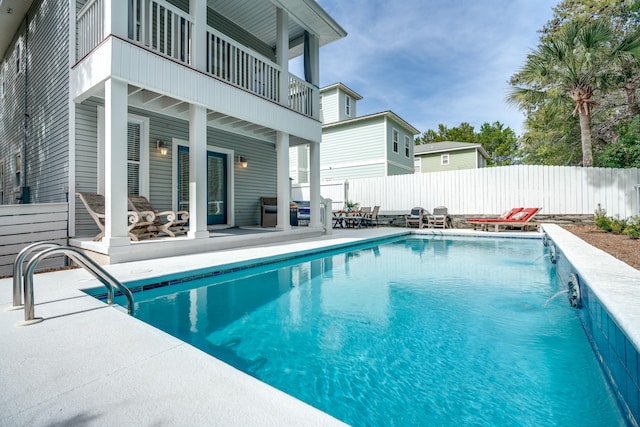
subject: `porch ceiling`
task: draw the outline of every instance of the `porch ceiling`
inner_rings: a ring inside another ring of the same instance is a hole
[[[286,10],[289,15],[290,56],[294,57],[302,54],[302,47],[304,32],[306,30],[319,37],[320,47],[346,36],[346,31],[325,11],[313,0],[280,0],[268,1],[242,0],[207,0],[208,6],[267,43],[275,49],[276,43],[276,5]]]
[[[12,39],[22,22],[33,1],[34,0],[0,0],[0,60],[5,58],[6,51]]]
[[[179,118],[185,120],[189,121],[189,103],[145,89],[130,85],[129,88],[129,105],[138,108],[155,112],[161,114]],[[213,127],[254,139],[261,140],[272,144],[276,144],[276,132],[274,129],[260,125],[212,110],[208,110],[207,115],[207,125]],[[290,145],[293,146],[309,143],[303,139],[290,135]]]

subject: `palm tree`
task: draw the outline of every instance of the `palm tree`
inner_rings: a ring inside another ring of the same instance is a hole
[[[598,91],[605,91],[613,87],[614,64],[622,58],[628,58],[639,53],[640,41],[640,31],[618,44],[613,34],[610,24],[603,20],[597,20],[586,23],[569,22],[556,33],[551,35],[529,54],[523,67],[511,81],[515,88],[507,97],[507,101],[529,110],[542,103],[559,103],[563,97],[569,97],[574,105],[573,113],[579,116],[582,149],[582,166],[593,166],[593,159],[591,133],[591,113],[595,103],[594,95]]]

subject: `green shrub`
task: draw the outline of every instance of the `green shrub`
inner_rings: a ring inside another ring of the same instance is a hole
[[[610,220],[610,231],[614,234],[618,235],[622,233],[627,227],[627,223],[625,219],[616,218]]]
[[[640,238],[640,217],[634,215],[629,221],[626,227],[621,233],[628,236],[632,239],[636,239]]]
[[[606,216],[606,210],[601,208],[600,204],[598,204],[598,207],[595,212],[595,216],[594,221],[596,226],[608,232],[612,232],[612,222],[611,218]]]

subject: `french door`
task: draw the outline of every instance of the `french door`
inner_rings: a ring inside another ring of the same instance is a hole
[[[228,193],[227,172],[227,154],[211,151],[207,151],[207,224],[211,225],[216,224],[227,224]],[[189,210],[189,147],[180,145],[178,148],[178,160],[177,164],[178,172],[178,208],[181,210]]]

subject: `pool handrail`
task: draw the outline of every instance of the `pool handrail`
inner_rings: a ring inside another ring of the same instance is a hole
[[[13,305],[9,310],[15,310],[23,307],[22,298],[23,276],[23,266],[26,257],[35,250],[62,246],[61,244],[54,242],[36,242],[22,249],[14,261],[13,266]]]
[[[35,319],[34,312],[33,275],[36,267],[40,260],[52,255],[62,254],[72,259],[77,263],[88,271],[106,287],[108,292],[107,302],[110,306],[113,302],[114,292],[115,287],[127,298],[127,308],[128,314],[132,315],[134,307],[133,302],[133,295],[131,291],[114,277],[86,255],[77,249],[66,246],[54,247],[42,251],[35,255],[29,262],[24,273],[24,299],[25,319],[22,325],[27,325],[39,322],[43,319]]]

